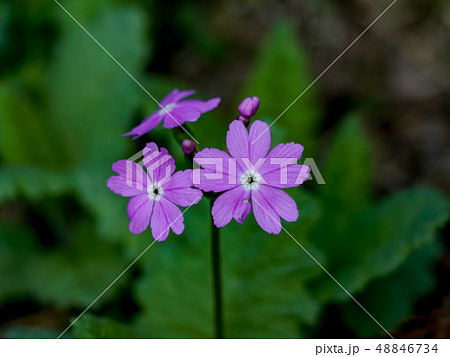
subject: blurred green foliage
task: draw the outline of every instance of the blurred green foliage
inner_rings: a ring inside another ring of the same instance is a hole
[[[29,1],[0,3],[1,33],[0,50],[4,55],[0,83],[0,304],[5,306],[14,301],[27,299],[41,305],[74,311],[74,318],[102,292],[152,240],[149,232],[137,237],[129,234],[125,199],[116,196],[107,189],[105,182],[111,174],[111,163],[138,152],[142,142],[132,143],[121,135],[131,127],[136,117],[140,119],[155,109],[155,103],[55,4],[43,5],[39,15],[29,9]],[[299,205],[300,217],[296,223],[285,223],[286,229],[319,261],[387,328],[393,330],[412,312],[416,301],[434,289],[434,267],[439,256],[439,229],[448,221],[449,201],[435,189],[424,187],[408,188],[380,200],[374,198],[372,179],[374,174],[372,163],[373,146],[365,130],[362,113],[352,112],[341,119],[326,150],[327,156],[317,160],[327,185],[306,184],[289,192]],[[226,336],[235,338],[312,337],[320,329],[327,306],[337,307],[346,326],[358,336],[375,337],[384,333],[349,297],[288,235],[272,236],[264,233],[250,215],[243,226],[233,222],[222,230]],[[209,246],[209,205],[204,200],[185,213],[185,232],[151,248],[73,327],[69,334],[81,338],[103,338],[212,337],[212,318]],[[133,5],[106,0],[97,2],[68,0],[63,4],[108,51],[158,99],[175,86],[188,86],[160,73],[146,73],[145,66],[158,39],[150,36],[151,12],[137,1]],[[286,19],[275,24],[262,44],[248,78],[244,78],[236,103],[249,94],[261,97],[259,116],[272,122],[311,82],[307,52],[303,49],[291,23]],[[277,121],[272,130],[273,145],[281,141],[295,141],[304,144],[306,157],[310,157],[322,143],[320,135],[321,106],[313,87]],[[202,145],[224,148],[226,127],[235,114],[218,111],[207,114],[191,126]],[[182,27],[190,30],[183,35],[195,38],[194,50],[213,60],[224,49],[209,35],[199,35],[200,7],[186,3]],[[165,129],[158,128],[149,136],[172,152],[179,168],[186,167],[180,148]],[[5,333],[6,337],[56,337],[60,331],[13,326]],[[15,29],[23,25],[26,30],[27,57],[9,46],[22,37]],[[128,316],[122,305],[123,295],[133,302],[134,310]]]

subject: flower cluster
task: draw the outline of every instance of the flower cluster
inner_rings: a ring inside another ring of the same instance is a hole
[[[165,148],[158,148],[155,143],[149,143],[143,150],[143,167],[133,161],[121,160],[113,164],[112,169],[117,175],[110,177],[106,184],[114,193],[130,198],[127,211],[130,221],[129,230],[135,234],[140,234],[150,225],[154,240],[165,241],[171,229],[175,234],[180,234],[184,231],[183,214],[179,207],[188,207],[199,202],[205,192],[222,193],[215,199],[211,213],[216,227],[223,227],[233,219],[242,224],[252,210],[257,222],[265,232],[277,234],[282,230],[281,218],[290,222],[298,220],[298,210],[295,201],[281,189],[298,186],[309,177],[309,167],[297,164],[303,152],[303,146],[295,143],[280,144],[271,149],[270,127],[265,123],[256,119],[247,132],[251,117],[255,115],[260,103],[256,96],[245,99],[238,107],[239,115],[230,125],[226,138],[228,153],[215,148],[206,148],[196,153],[196,144],[186,138],[181,144],[183,152],[199,165],[199,168],[175,172],[175,161]],[[151,115],[139,125],[124,135],[131,135],[136,139],[156,127],[163,120],[165,128],[173,128],[189,121],[196,121],[202,114],[216,108],[221,98],[215,98],[205,101],[191,99],[182,101],[185,97],[192,95],[194,91],[180,91],[176,89],[161,101],[161,109]]]

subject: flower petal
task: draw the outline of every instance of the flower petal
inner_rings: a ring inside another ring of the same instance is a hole
[[[161,106],[164,107],[170,104],[174,104],[181,100],[182,99],[191,95],[195,93],[195,90],[178,91],[180,90],[176,89],[175,89],[165,97],[160,103]]]
[[[148,194],[142,194],[131,198],[128,203],[127,208],[127,214],[129,219],[131,220],[135,214],[139,209],[142,206],[149,201],[154,202],[149,198]]]
[[[237,222],[242,224],[251,211],[251,204],[249,201],[251,195],[250,191],[248,191],[244,190],[244,192],[241,198],[235,208],[233,212],[233,217]]]
[[[296,165],[286,165],[281,167],[281,169],[279,164],[277,169],[268,173],[261,174],[265,182],[264,184],[275,187],[282,188],[296,187],[303,183],[309,176],[310,168],[304,165],[294,164]]]
[[[185,122],[188,121],[192,122],[197,120],[201,116],[201,112],[195,107],[183,106],[180,103],[180,106],[177,106],[171,110],[168,114],[166,113],[164,117],[164,123],[163,127],[168,129],[180,126]]]
[[[163,184],[163,197],[175,204],[179,206],[186,207],[195,204],[199,202],[202,196],[202,192],[197,189],[191,188],[192,184],[192,170],[177,171],[164,186]]]
[[[206,148],[196,154],[193,160],[203,168],[194,170],[192,175],[193,185],[204,191],[208,191],[219,192],[228,190],[240,184],[238,177],[240,171],[237,166],[236,159],[233,158],[225,152],[214,148]]]
[[[131,131],[124,134],[122,135],[125,136],[129,136],[133,135],[133,140],[134,140],[138,138],[147,133],[153,129],[162,121],[163,117],[164,116],[159,113],[159,110],[151,115],[140,124],[132,129]]]
[[[280,144],[274,147],[269,153],[265,162],[261,167],[259,171],[262,174],[274,171],[280,168],[279,162],[283,159],[286,159],[286,163],[295,164],[301,157],[303,150],[303,146],[299,144],[291,142],[286,144]]]
[[[269,233],[278,234],[281,232],[281,223],[279,215],[275,211],[263,195],[259,190],[253,190],[252,193],[252,203],[254,215],[257,222],[261,228],[265,231]]]
[[[202,113],[204,113],[212,110],[216,108],[219,104],[221,100],[221,99],[217,97],[218,98],[213,98],[207,101],[204,101],[195,99],[191,99],[185,100],[179,103],[180,105],[193,107],[197,109]]]
[[[153,142],[147,144],[143,151],[144,160],[144,165],[147,169],[148,173],[151,178],[153,182],[158,182],[162,184],[168,180],[169,180],[171,176],[175,170],[175,161],[165,148],[158,149],[158,146]]]
[[[230,125],[227,134],[226,142],[228,150],[231,156],[235,158],[250,158],[249,153],[249,148],[248,135],[247,130],[245,126],[242,122],[238,120],[234,120]]]
[[[246,212],[241,205],[245,191],[242,185],[239,186],[227,191],[218,197],[215,201],[212,208],[212,213],[214,224],[218,227],[222,227],[228,224],[235,215],[238,219],[243,221],[242,215]]]
[[[270,149],[271,139],[269,126],[264,122],[257,120],[250,126],[249,136],[248,140],[250,145],[250,159],[254,165],[260,158],[265,158]]]
[[[146,193],[138,196],[131,198],[128,204],[127,208],[127,212],[130,219],[129,229],[131,233],[135,234],[139,234],[143,232],[149,225],[152,214],[153,205],[153,201],[149,199]]]
[[[152,234],[155,240],[162,241],[166,239],[171,228],[177,235],[182,233],[184,229],[184,220],[183,215],[180,209],[175,205],[162,197],[160,201],[155,201],[155,204],[151,221]]]
[[[111,176],[107,181],[107,185],[114,193],[119,194],[124,197],[130,197],[139,195],[147,192],[147,187],[150,182],[150,179],[142,167],[135,162],[128,160],[120,160],[112,165],[112,170],[120,175],[118,176]]]
[[[259,188],[259,193],[263,196],[273,209],[277,215],[286,221],[293,222],[297,220],[299,215],[297,206],[295,201],[285,192],[283,190],[265,185],[261,185]]]

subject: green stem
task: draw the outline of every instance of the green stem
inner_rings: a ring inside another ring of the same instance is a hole
[[[214,297],[213,301],[214,305],[215,337],[219,339],[224,338],[223,323],[222,295],[221,267],[220,242],[220,233],[218,228],[214,224],[212,217],[211,218],[211,241],[212,273],[213,287]],[[212,206],[215,200],[211,200],[211,208]]]

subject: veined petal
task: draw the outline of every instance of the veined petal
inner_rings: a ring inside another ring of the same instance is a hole
[[[163,195],[166,199],[170,201],[179,206],[184,207],[190,206],[198,203],[201,199],[203,195],[199,189],[193,188],[181,188],[183,189],[166,190]]]
[[[163,185],[163,191],[164,189],[163,197],[175,204],[184,207],[189,206],[195,204],[199,202],[202,196],[202,192],[197,189],[191,188],[192,184],[192,170],[186,170],[177,172],[172,176],[168,182]]]
[[[270,205],[276,213],[279,216],[286,221],[293,222],[297,220],[299,215],[296,203],[287,193],[280,189],[272,187],[266,185],[262,185],[258,188],[260,193]]]
[[[274,147],[269,153],[265,162],[261,167],[259,171],[262,174],[271,172],[276,170],[280,168],[280,163],[283,158],[286,163],[295,164],[301,157],[303,150],[303,146],[299,144],[291,142],[286,144],[280,144]]]
[[[159,110],[151,115],[140,124],[132,129],[130,132],[123,134],[123,136],[129,136],[133,135],[133,140],[137,139],[138,138],[147,133],[156,127],[163,119],[163,115],[159,115]]]
[[[148,173],[151,178],[153,182],[158,182],[162,184],[170,179],[171,176],[175,170],[175,161],[165,148],[158,149],[157,145],[153,142],[147,144],[143,151],[144,160],[144,165],[147,169]]]
[[[191,99],[185,100],[179,103],[179,105],[188,106],[193,107],[197,109],[202,113],[204,113],[212,110],[216,108],[219,104],[221,100],[221,99],[217,97],[218,98],[213,98],[207,101],[204,101],[195,99]]]
[[[188,121],[192,122],[197,120],[201,115],[200,110],[194,107],[184,106],[182,101],[182,103],[176,105],[168,114],[166,113],[164,117],[164,122],[163,127],[168,129],[180,126],[185,122]]]
[[[172,175],[170,179],[163,184],[164,191],[179,189],[186,188],[193,186],[192,181],[192,170],[185,170],[183,171],[179,171]]]
[[[249,190],[244,190],[244,192],[241,198],[238,202],[233,212],[233,217],[237,222],[242,224],[251,211],[251,202],[250,204],[251,191]]]
[[[238,120],[234,120],[230,125],[227,134],[226,142],[228,150],[231,156],[235,158],[250,158],[249,152],[249,148],[248,135],[247,130],[245,126],[242,122]]]
[[[241,170],[238,166],[235,159],[233,158],[225,152],[217,149],[206,148],[196,154],[193,160],[203,168],[194,170],[193,169],[192,178],[193,185],[205,191],[221,192],[235,187],[241,183],[238,177]]]
[[[257,161],[257,160],[261,158],[265,158],[270,149],[271,139],[269,127],[267,123],[257,120],[250,126],[249,137],[249,149],[250,159],[254,165]]]
[[[252,193],[252,203],[254,215],[257,222],[261,228],[265,231],[269,233],[278,234],[281,232],[281,223],[279,215],[275,211],[266,199],[259,190],[253,190]]]
[[[242,203],[245,191],[242,185],[240,185],[230,190],[225,192],[216,199],[213,205],[212,209],[212,213],[214,224],[218,227],[222,227],[228,224],[234,216],[239,217],[240,214],[241,216],[239,219],[243,221],[242,216],[246,211],[241,208],[243,208],[241,204]]]
[[[182,99],[191,95],[195,93],[195,90],[178,91],[180,90],[176,89],[175,89],[165,97],[160,103],[162,107],[164,107],[170,104],[174,104],[181,100]]]
[[[127,208],[127,212],[130,219],[129,230],[134,234],[139,234],[143,232],[149,225],[152,214],[153,205],[153,201],[148,198],[148,195],[144,194],[131,198],[128,204]]]
[[[150,179],[142,167],[133,161],[125,160],[120,160],[112,165],[112,170],[120,175],[118,176],[111,176],[107,181],[107,185],[114,193],[122,195],[124,197],[132,197],[147,192],[147,187],[150,183]]]
[[[278,168],[268,173],[262,174],[266,185],[281,188],[286,188],[299,186],[301,184],[308,178],[310,170],[308,166],[296,164],[294,165],[278,166]]]
[[[152,234],[155,240],[162,241],[166,239],[169,233],[171,228],[175,234],[181,234],[184,229],[184,220],[183,215],[180,209],[175,205],[163,197],[162,196],[161,200],[155,202],[151,223]]]

